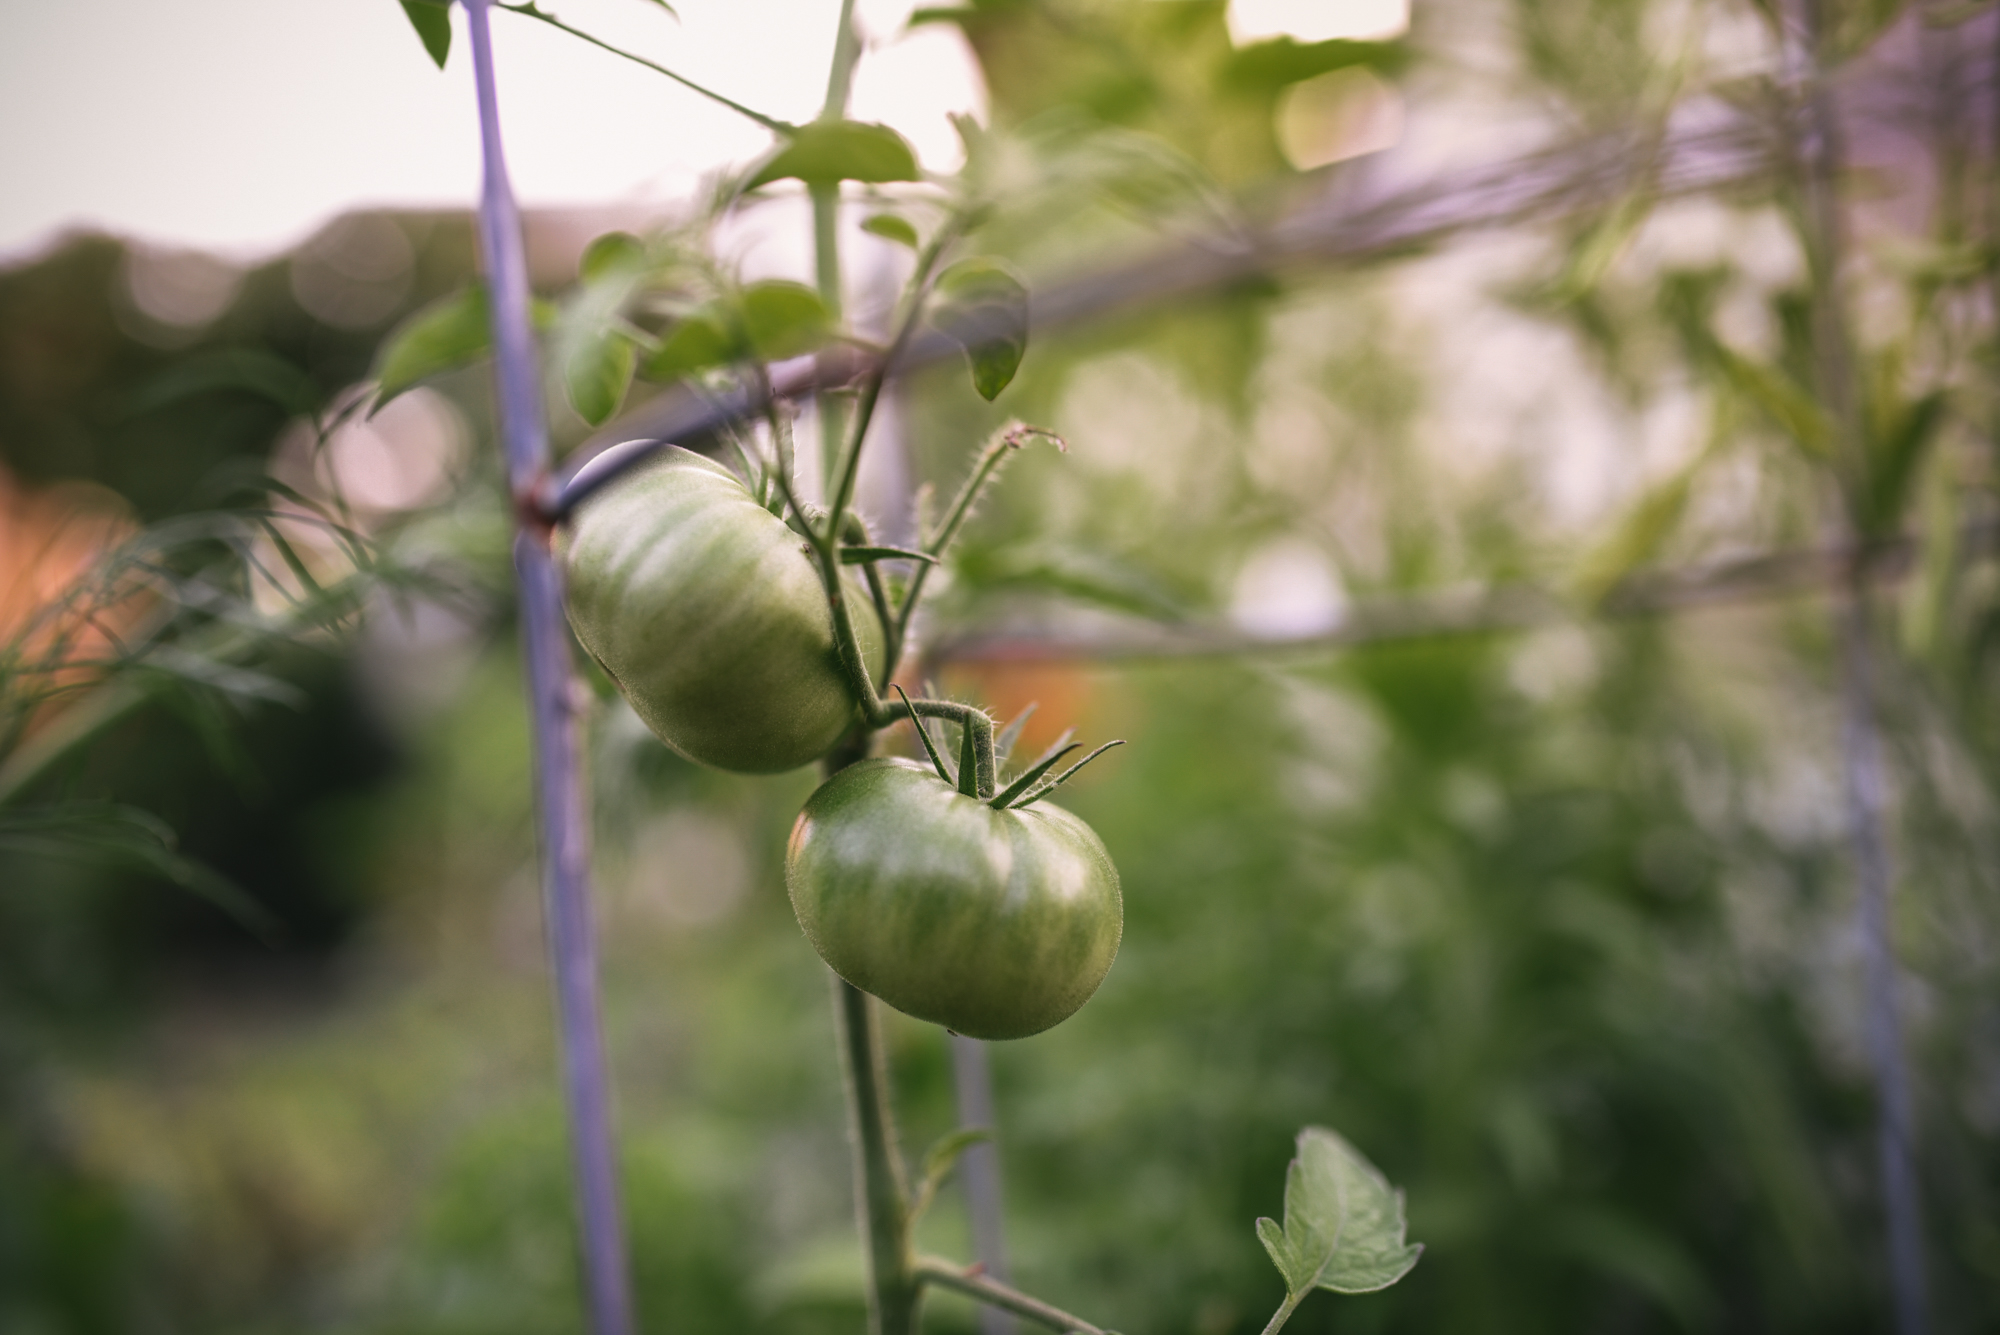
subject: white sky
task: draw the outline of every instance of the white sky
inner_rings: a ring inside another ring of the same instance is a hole
[[[431,65],[394,0],[8,0],[0,63],[0,263],[32,256],[68,227],[96,227],[160,244],[209,248],[246,260],[292,245],[336,213],[362,205],[466,207],[476,198],[478,151],[463,14],[446,72]],[[656,75],[530,20],[503,13],[494,16],[503,126],[517,192],[527,206],[662,202],[681,197],[703,170],[762,151],[766,132]],[[552,6],[565,20],[678,70],[775,117],[803,121],[818,111],[837,10],[836,0],[679,0],[679,22],[643,0],[557,0]],[[860,67],[853,114],[890,123],[911,139],[928,166],[949,169],[957,155],[946,112],[984,109],[976,68],[955,29],[936,24],[895,40],[915,0],[859,0],[865,28],[886,45]],[[1236,0],[1239,38],[1290,31],[1307,40],[1398,26],[1405,0]]]

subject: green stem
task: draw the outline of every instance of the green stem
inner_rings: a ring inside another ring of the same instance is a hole
[[[987,447],[955,497],[936,533],[925,541],[923,550],[933,556],[941,556],[954,540],[978,498],[1010,450],[1017,449],[1025,438],[1032,435],[1047,436],[1061,446],[1061,437],[1040,428],[1017,426],[1002,431]],[[915,610],[934,563],[919,563],[912,576],[894,624],[886,628],[893,663],[899,662]]]
[[[1286,1324],[1309,1290],[1303,1289],[1296,1293],[1289,1294],[1265,1327],[1261,1335],[1276,1335]]]
[[[978,1268],[962,1268],[948,1261],[929,1257],[917,1260],[913,1269],[918,1284],[933,1284],[959,1292],[996,1307],[1037,1322],[1052,1330],[1080,1335],[1108,1335],[1100,1327],[984,1275]]]
[[[887,1073],[873,999],[836,975],[833,984],[855,1158],[857,1207],[870,1265],[870,1335],[915,1335],[921,1287],[911,1260],[907,1190],[891,1111]]]
[[[764,128],[788,137],[796,133],[797,127],[754,110],[650,60],[606,42],[586,32],[565,23],[552,14],[542,10],[531,0],[524,3],[498,3],[497,8],[540,21],[596,47],[661,74],[703,97],[734,111]]]

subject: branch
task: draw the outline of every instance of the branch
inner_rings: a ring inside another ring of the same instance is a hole
[[[589,33],[565,23],[549,12],[539,9],[533,0],[523,3],[497,3],[498,8],[540,21],[598,48],[661,74],[697,94],[731,110],[765,128],[787,138],[797,133],[798,127],[756,111],[655,62],[601,40]]]
[[[1261,635],[1221,626],[1148,626],[1113,635],[1032,630],[940,640],[926,651],[920,674],[948,662],[1106,661],[1329,653],[1381,643],[1519,631],[1594,615],[1606,619],[1642,618],[1712,605],[1730,605],[1838,588],[1858,564],[1870,580],[1898,581],[1914,568],[1919,540],[1898,538],[1777,551],[1729,561],[1629,576],[1593,607],[1578,607],[1545,590],[1528,587],[1443,591],[1364,603],[1333,630],[1300,636]],[[1980,521],[1962,529],[1963,551],[1986,551],[2000,544],[2000,521]]]
[[[948,1288],[1039,1323],[1052,1330],[1070,1335],[1109,1335],[1102,1328],[984,1275],[979,1266],[963,1267],[941,1258],[921,1257],[915,1263],[914,1269],[917,1282]]]
[[[1250,279],[1314,267],[1363,264],[1418,252],[1459,234],[1539,218],[1554,218],[1603,204],[1646,178],[1661,196],[1688,195],[1761,179],[1769,173],[1774,149],[1761,125],[1742,120],[1671,137],[1647,153],[1650,130],[1624,129],[1496,166],[1466,171],[1370,200],[1325,190],[1326,175],[1313,176],[1318,198],[1223,245],[1208,239],[1165,249],[1148,259],[1035,285],[1031,332],[1042,335],[1122,312],[1174,306]],[[655,397],[588,440],[573,453],[572,472],[543,510],[550,522],[558,522],[583,498],[668,442],[699,438],[730,422],[762,411],[766,401],[745,390],[724,397],[684,388]],[[856,349],[838,349],[789,366],[771,378],[770,393],[795,400],[844,386],[880,370],[891,379],[961,356],[961,343],[933,329],[917,335],[888,362]]]

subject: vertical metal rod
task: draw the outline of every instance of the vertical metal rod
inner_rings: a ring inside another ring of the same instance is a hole
[[[1915,1163],[1914,1099],[1897,1006],[1898,975],[1889,906],[1892,881],[1878,716],[1867,614],[1865,565],[1856,558],[1837,615],[1842,691],[1842,770],[1857,889],[1857,924],[1864,957],[1863,1006],[1878,1101],[1878,1136],[1894,1313],[1898,1335],[1927,1335],[1928,1301],[1920,1200]],[[1842,279],[1847,239],[1838,186],[1845,158],[1842,132],[1826,79],[1824,0],[1800,0],[1803,35],[1798,54],[1805,74],[1804,134],[1797,150],[1803,171],[1804,235],[1813,289],[1814,342],[1819,393],[1837,424],[1845,526],[1859,551],[1864,534],[1858,518],[1868,482],[1867,443],[1856,386],[1854,346],[1848,324]]]
[[[956,1167],[965,1197],[975,1257],[988,1276],[1003,1283],[1011,1283],[1004,1236],[1004,1220],[997,1144],[991,1140],[966,1148]],[[955,1033],[950,1038],[959,1126],[981,1127],[997,1133],[997,1120],[993,1101],[988,1056],[984,1043]],[[997,1307],[982,1305],[979,1310],[980,1335],[1013,1335],[1017,1327],[1013,1316]]]
[[[549,455],[537,360],[528,318],[529,290],[523,238],[501,144],[487,0],[463,0],[473,52],[484,169],[479,225],[496,357],[501,430],[519,528],[514,547],[533,734],[547,941],[552,971],[578,1206],[585,1294],[594,1335],[632,1335],[634,1323],[611,1123],[610,1092],[600,1009],[594,930],[589,893],[589,815],[583,786],[575,688],[562,607],[561,576],[532,503],[545,478]]]
[[[1856,876],[1858,926],[1863,956],[1867,1041],[1876,1079],[1878,1102],[1878,1150],[1887,1220],[1895,1326],[1899,1335],[1923,1335],[1928,1328],[1928,1292],[1919,1187],[1915,1167],[1915,1116],[1913,1092],[1898,1007],[1898,979],[1890,905],[1893,870],[1886,834],[1887,812],[1864,588],[1858,577],[1847,590],[1841,618],[1844,784]]]

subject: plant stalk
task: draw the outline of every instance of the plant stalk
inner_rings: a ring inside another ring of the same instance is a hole
[[[562,606],[561,574],[549,549],[549,530],[534,518],[550,455],[529,313],[529,289],[522,234],[501,143],[489,17],[492,0],[463,0],[473,52],[484,169],[478,224],[490,295],[502,435],[519,528],[515,543],[535,759],[547,940],[553,977],[579,1214],[584,1288],[594,1335],[633,1335],[634,1321],[617,1178],[589,887],[588,811],[582,780],[577,693]]]
[[[1071,1335],[1108,1335],[1100,1327],[984,1275],[978,1267],[962,1268],[950,1262],[934,1258],[923,1258],[914,1264],[917,1281],[955,1290],[991,1306],[1025,1317],[1053,1330]]]
[[[1263,1330],[1262,1335],[1277,1335],[1287,1323],[1309,1290],[1302,1290],[1296,1293],[1289,1293]]]
[[[908,1195],[895,1129],[885,1057],[873,998],[837,976],[832,977],[853,1150],[858,1215],[870,1265],[870,1335],[914,1335],[921,1292],[910,1258]]]

